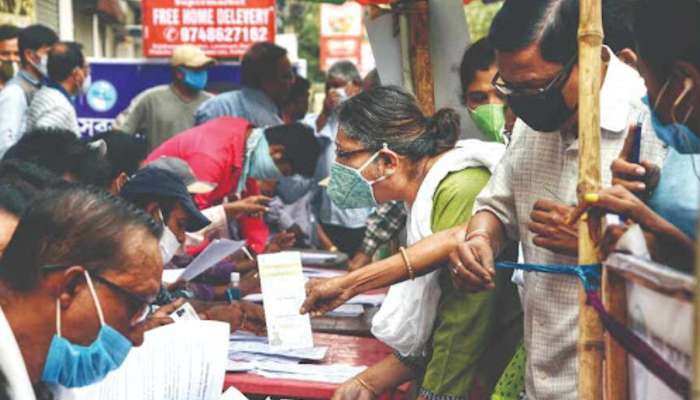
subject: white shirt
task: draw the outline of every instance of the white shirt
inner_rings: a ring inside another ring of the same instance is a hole
[[[41,128],[51,128],[68,130],[80,137],[80,131],[78,123],[77,114],[74,105],[67,99],[65,95],[58,90],[48,86],[43,86],[35,95],[27,111],[26,130],[28,132],[34,129]]]
[[[8,381],[7,393],[10,399],[17,400],[35,400],[34,391],[25,366],[24,360],[11,328],[1,308],[0,309],[0,371]],[[2,392],[3,388],[0,387],[0,395],[5,395]]]
[[[578,140],[574,132],[537,132],[518,119],[513,131],[513,140],[491,179],[475,202],[475,212],[486,210],[491,212],[503,223],[509,239],[522,242],[525,263],[576,265],[578,259],[553,253],[532,243],[534,235],[527,229],[531,211],[536,201],[545,198],[573,205],[577,202],[576,191],[578,168]],[[528,398],[542,400],[573,400],[577,398],[577,353],[576,349],[578,310],[578,281],[576,277],[525,271],[522,298],[524,313],[524,343],[527,351],[526,388]],[[614,57],[609,49],[610,59],[601,91],[601,174],[603,187],[610,185],[612,176],[610,166],[621,150],[630,124],[636,122],[644,108],[641,99],[646,93],[644,82],[636,71]],[[661,165],[666,153],[665,149],[654,133],[650,123],[645,123],[642,135],[641,158]]]

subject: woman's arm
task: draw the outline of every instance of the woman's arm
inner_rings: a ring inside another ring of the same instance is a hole
[[[393,388],[394,388],[415,377],[416,373],[413,369],[400,361],[396,356],[392,354],[345,383],[338,388],[333,396],[332,400],[370,400],[377,399],[380,395]]]
[[[409,278],[409,272],[400,253],[377,262],[343,276],[325,280],[312,280],[307,285],[307,298],[301,309],[302,313],[311,312],[314,316],[323,314],[334,309],[356,295],[367,291],[391,285]],[[461,225],[454,228],[437,233],[425,239],[406,249],[415,276],[424,275],[436,269],[439,263],[446,261],[450,253],[464,240],[467,225]]]

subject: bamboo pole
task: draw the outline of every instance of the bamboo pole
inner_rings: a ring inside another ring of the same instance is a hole
[[[578,120],[579,130],[579,171],[578,192],[580,197],[586,193],[597,192],[600,188],[600,95],[602,62],[601,57],[602,42],[603,38],[601,0],[580,0],[580,21],[578,34],[579,50],[578,68],[579,78]],[[579,367],[578,398],[584,400],[602,400],[602,369],[603,353],[602,326],[593,308],[586,305],[586,296],[582,287],[579,296],[580,305],[577,346]],[[579,226],[579,264],[588,264],[600,262],[597,250],[589,232],[588,215],[584,215]],[[591,226],[600,226],[600,224],[591,224]]]
[[[424,113],[430,115],[434,114],[435,110],[435,104],[433,80],[432,67],[429,42],[429,7],[428,0],[413,0],[408,7],[407,17],[409,22],[410,40],[410,49],[411,63],[413,67],[413,79],[415,94]]]

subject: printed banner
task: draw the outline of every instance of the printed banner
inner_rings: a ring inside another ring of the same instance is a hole
[[[220,58],[241,57],[252,43],[264,41],[274,42],[276,22],[274,0],[143,0],[143,28],[144,56],[149,57],[169,57],[176,46],[183,44],[192,44],[200,46],[209,56]]]

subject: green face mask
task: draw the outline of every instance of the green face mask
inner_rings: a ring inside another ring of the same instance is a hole
[[[13,78],[17,71],[17,67],[16,64],[10,61],[0,61],[0,81],[6,82]]]
[[[473,110],[469,109],[470,116],[478,129],[484,134],[489,141],[504,143],[504,139],[502,133],[505,123],[505,105],[501,104],[484,104]]]

